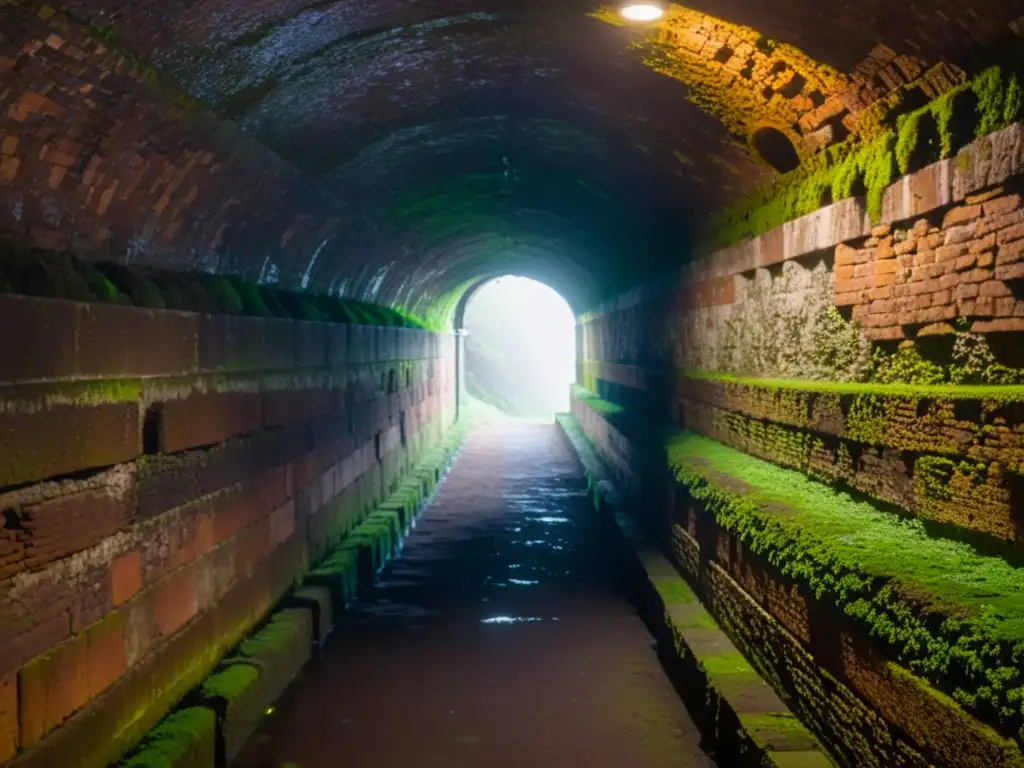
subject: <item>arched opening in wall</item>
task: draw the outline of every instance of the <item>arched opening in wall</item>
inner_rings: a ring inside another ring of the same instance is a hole
[[[782,131],[772,127],[763,127],[756,130],[751,139],[752,147],[762,159],[780,173],[787,173],[796,169],[800,164],[800,158],[792,142]]]
[[[474,291],[467,301],[462,319],[465,342],[464,389],[467,397],[466,408],[475,418],[489,420],[521,419],[551,420],[555,413],[569,410],[569,389],[575,378],[576,335],[574,314],[566,300],[547,285],[530,279],[509,275],[486,282]]]

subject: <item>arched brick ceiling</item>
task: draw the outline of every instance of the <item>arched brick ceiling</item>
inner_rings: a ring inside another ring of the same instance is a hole
[[[313,286],[419,309],[484,275],[515,271],[548,280],[580,309],[685,256],[693,225],[773,172],[752,159],[742,135],[757,118],[791,129],[802,116],[848,84],[851,71],[881,43],[928,66],[944,60],[959,63],[997,42],[1024,11],[1024,0],[938,0],[897,3],[873,0],[691,0],[689,8],[725,21],[716,34],[736,38],[728,49],[744,47],[730,25],[744,25],[772,43],[800,48],[821,71],[801,113],[777,94],[783,83],[745,82],[713,61],[717,77],[696,85],[683,76],[658,74],[630,44],[641,39],[643,31],[594,18],[595,5],[585,0],[174,0],[69,0],[68,11],[159,68],[217,113],[233,120],[338,198],[343,230],[307,270]],[[692,51],[678,34],[668,41],[685,72],[712,59],[702,35]],[[746,98],[732,117],[707,102],[730,89]],[[766,71],[774,59],[752,50],[746,73]],[[700,18],[687,10],[678,24],[694,28]]]

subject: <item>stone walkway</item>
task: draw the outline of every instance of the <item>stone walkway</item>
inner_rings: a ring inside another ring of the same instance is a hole
[[[472,433],[447,480],[370,597],[356,607],[331,640],[321,661],[307,670],[245,748],[236,764],[249,768],[420,768],[713,768],[713,761],[698,748],[699,735],[659,665],[647,631],[615,587],[582,475],[566,442],[553,425],[506,426],[481,426]]]

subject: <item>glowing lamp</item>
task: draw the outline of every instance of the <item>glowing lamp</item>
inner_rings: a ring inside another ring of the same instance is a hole
[[[664,15],[665,11],[664,7],[658,4],[652,3],[629,3],[621,6],[619,10],[621,15],[629,21],[642,22],[648,22],[656,20],[660,18]]]

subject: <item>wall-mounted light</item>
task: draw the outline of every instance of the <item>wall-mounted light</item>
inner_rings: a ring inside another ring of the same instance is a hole
[[[620,5],[619,10],[620,14],[627,20],[637,22],[649,22],[654,21],[662,17],[665,12],[665,7],[661,3],[651,2],[628,2]]]

